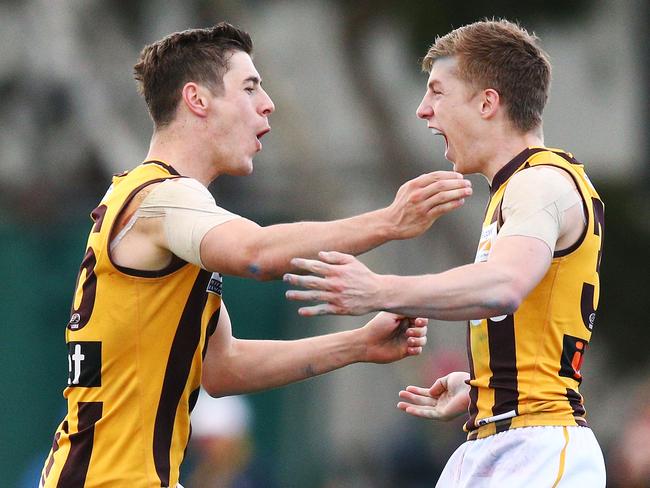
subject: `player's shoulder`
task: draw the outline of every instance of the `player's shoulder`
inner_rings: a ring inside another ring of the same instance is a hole
[[[152,184],[150,188],[145,195],[147,203],[166,204],[172,204],[182,202],[203,202],[212,205],[216,204],[214,198],[207,188],[197,180],[192,178],[183,177],[179,178],[173,178]]]
[[[532,166],[521,170],[514,174],[510,180],[508,186],[506,193],[519,193],[525,195],[531,195],[554,193],[563,194],[572,190],[576,190],[575,182],[570,173],[562,168],[548,164]]]

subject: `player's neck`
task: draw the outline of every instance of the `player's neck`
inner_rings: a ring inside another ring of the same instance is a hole
[[[511,132],[506,132],[497,135],[491,139],[491,144],[486,153],[484,168],[482,172],[490,185],[496,173],[512,160],[517,155],[527,148],[532,147],[544,147],[544,141],[543,134],[541,129],[536,129],[527,133]]]
[[[217,176],[210,155],[202,144],[194,138],[189,138],[173,128],[157,129],[152,136],[146,160],[158,160],[170,165],[181,175],[196,179],[207,187]]]

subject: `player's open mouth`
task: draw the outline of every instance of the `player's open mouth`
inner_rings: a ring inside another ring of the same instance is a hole
[[[261,131],[262,132],[257,133],[256,137],[258,140],[262,140],[260,139],[272,129],[269,128],[267,128]]]
[[[270,127],[268,127],[256,134],[257,151],[261,151],[262,147],[261,138],[270,131]]]
[[[448,145],[448,142],[446,134],[445,134],[440,130],[434,127],[430,127],[431,131],[432,131],[433,135],[440,136],[444,138],[446,145]]]

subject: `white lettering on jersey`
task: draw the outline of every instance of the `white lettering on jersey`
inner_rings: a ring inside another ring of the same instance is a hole
[[[72,384],[76,385],[79,384],[81,373],[81,362],[85,359],[85,355],[81,353],[81,344],[76,344],[74,348],[74,352],[72,355],[68,355],[69,372],[74,374],[72,380],[68,379],[68,384]]]

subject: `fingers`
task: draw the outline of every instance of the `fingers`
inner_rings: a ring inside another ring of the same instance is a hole
[[[326,273],[332,267],[328,264],[318,260],[299,258],[293,258],[290,263],[293,267],[307,271],[311,273],[321,275],[325,275]]]
[[[407,355],[410,356],[414,356],[419,355],[422,353],[423,349],[423,347],[407,347]]]
[[[429,319],[419,318],[416,319],[410,318],[406,320],[410,327],[404,330],[404,335],[406,336],[407,352],[408,355],[416,355],[421,354],[422,351],[427,342],[427,337],[426,337],[428,329],[427,325]]]
[[[427,218],[434,220],[445,214],[450,212],[460,207],[465,203],[465,198],[449,201],[445,203],[435,204],[428,210],[427,214]]]
[[[439,181],[452,180],[463,180],[463,175],[457,172],[453,171],[435,171],[433,172],[425,173],[413,179],[406,183],[407,184],[411,182],[417,186],[421,187],[425,187]]]
[[[405,402],[399,402],[397,405],[398,408],[411,415],[423,418],[430,419],[437,419],[438,417],[434,411],[427,408],[417,407],[412,405]]]
[[[425,329],[428,324],[429,320],[428,318],[409,318],[411,317],[407,318],[409,325],[409,327],[416,328],[420,328],[425,327]],[[404,318],[406,317],[402,317],[400,318]]]
[[[471,180],[462,179],[446,179],[433,182],[422,189],[421,193],[425,200],[436,196],[440,197],[449,196],[457,198],[464,196],[470,195],[472,191]],[[441,198],[440,201],[445,201],[447,198]]]
[[[427,192],[425,199],[430,208],[440,210],[440,207],[448,208],[450,209],[456,208],[464,203],[464,198],[471,196],[473,191],[468,180],[461,180],[467,183],[459,187],[456,186],[448,190],[440,191],[437,186],[445,182],[439,182],[424,190]]]
[[[436,405],[436,401],[429,396],[418,395],[413,393],[409,392],[407,387],[407,390],[403,390],[399,392],[400,399],[417,406],[427,406],[431,407]]]
[[[402,392],[425,397],[430,397],[429,389],[411,385],[410,385],[404,390],[400,391],[400,397]]]
[[[413,324],[409,324],[408,328],[405,329],[404,334],[408,337],[425,337],[428,331],[428,327],[426,323],[422,325]]]
[[[419,354],[424,346],[426,345],[427,341],[426,333],[422,335],[414,336],[407,337],[406,343],[410,354],[412,348],[420,349],[414,354]],[[407,329],[407,333],[414,329]],[[417,330],[418,334],[421,331]]]
[[[333,298],[331,294],[326,291],[317,289],[310,290],[289,290],[285,292],[286,298],[290,300],[301,301],[328,302]]]
[[[317,276],[307,275],[297,275],[288,273],[283,276],[283,281],[291,284],[292,285],[313,290],[331,291],[330,283],[325,279],[321,278]]]
[[[332,264],[345,264],[354,262],[356,259],[354,256],[347,254],[335,251],[321,251],[318,255],[321,260],[327,263]]]
[[[307,307],[302,307],[298,309],[298,315],[308,317],[314,316],[325,315],[342,315],[347,313],[343,310],[330,304],[320,304],[316,305]],[[288,299],[290,297],[287,295]]]

